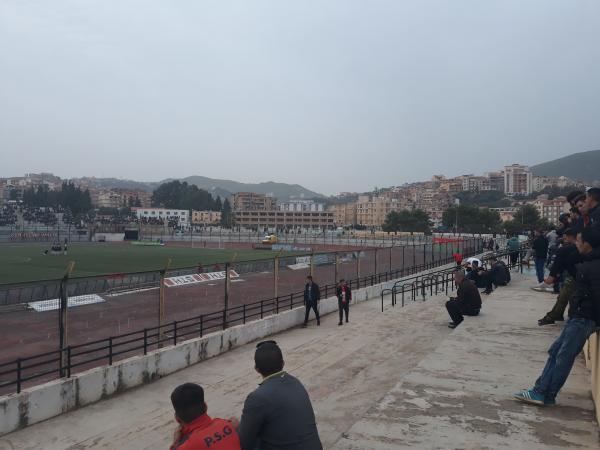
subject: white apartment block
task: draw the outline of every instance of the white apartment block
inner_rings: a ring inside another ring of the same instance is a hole
[[[509,166],[505,166],[504,175],[504,191],[508,196],[517,195],[530,195],[533,191],[533,176],[528,166],[524,166],[518,164],[514,164]]]
[[[291,200],[286,202],[279,202],[276,208],[280,211],[303,212],[320,212],[325,211],[325,207],[323,203],[317,203],[312,200]]]
[[[189,223],[189,213],[187,210],[183,210],[164,208],[132,208],[132,210],[135,210],[136,216],[140,219],[144,218],[149,219],[153,218],[157,219],[161,219],[166,221],[177,218],[180,225],[187,226]]]

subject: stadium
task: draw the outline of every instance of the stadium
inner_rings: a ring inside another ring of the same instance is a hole
[[[52,243],[3,243],[0,259],[0,335],[5,345],[0,367],[0,388],[2,393],[13,392],[55,378],[119,360],[211,332],[301,306],[305,277],[310,273],[320,285],[324,296],[331,295],[337,282],[344,277],[353,288],[363,287],[407,275],[450,262],[454,251],[470,254],[482,247],[480,238],[439,239],[420,235],[372,239],[358,238],[331,242],[324,236],[306,237],[302,243],[282,243],[265,250],[259,235],[243,237],[230,234],[227,238],[220,236],[165,241],[160,245],[134,245],[140,242],[70,242],[66,251],[46,252]]]

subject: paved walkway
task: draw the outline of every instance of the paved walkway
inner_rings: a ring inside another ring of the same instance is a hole
[[[511,393],[532,383],[544,364],[546,349],[559,330],[558,326],[538,328],[535,321],[552,305],[553,296],[527,290],[532,279],[516,275],[513,284],[484,298],[483,315],[468,319],[456,330],[448,330],[443,296],[381,312],[379,301],[371,301],[351,308],[351,324],[338,327],[336,315],[325,316],[320,328],[294,329],[274,337],[283,348],[287,370],[300,378],[309,390],[315,408],[320,433],[325,449],[448,449],[452,448],[473,449],[504,448],[519,449],[600,448],[589,390],[589,376],[580,359],[558,400],[560,407],[538,408],[517,403],[510,398]],[[204,385],[210,415],[225,417],[240,414],[243,400],[260,380],[253,368],[254,345],[247,345],[129,392],[0,438],[0,449],[167,449],[174,426],[169,398],[172,389],[186,380]]]

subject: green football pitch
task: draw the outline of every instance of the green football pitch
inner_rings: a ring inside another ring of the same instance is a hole
[[[72,275],[76,277],[118,273],[158,270],[165,267],[167,261],[171,258],[171,268],[178,268],[194,266],[200,264],[207,265],[229,261],[235,256],[235,261],[241,261],[275,257],[275,252],[252,250],[190,248],[163,246],[138,246],[123,244],[103,244],[93,245],[85,244],[69,246],[67,255],[42,254],[48,246],[37,245],[0,245],[0,283],[7,283],[61,278],[64,274],[69,261],[75,261],[74,271]]]

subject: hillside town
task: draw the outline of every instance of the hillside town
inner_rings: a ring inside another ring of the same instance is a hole
[[[269,194],[249,192],[235,192],[226,200],[231,210],[227,223],[223,223],[222,207],[201,210],[177,208],[173,205],[158,204],[153,198],[152,192],[119,188],[98,188],[88,177],[71,181],[75,187],[89,194],[90,205],[97,213],[94,220],[104,223],[114,222],[118,211],[126,209],[128,214],[116,221],[131,221],[154,224],[168,223],[184,231],[190,226],[224,225],[252,229],[327,229],[346,228],[381,229],[390,213],[395,212],[420,210],[426,213],[433,228],[442,227],[444,211],[461,203],[461,199],[470,195],[476,199],[487,195],[493,199],[492,203],[479,205],[497,213],[503,222],[512,221],[522,205],[532,205],[541,217],[552,224],[557,224],[560,214],[569,211],[569,205],[564,195],[551,195],[566,189],[583,187],[583,183],[564,177],[535,176],[527,165],[511,164],[498,171],[479,175],[469,174],[448,178],[443,175],[435,175],[428,181],[409,183],[364,193],[341,193],[328,198],[295,198],[280,200]],[[16,222],[15,208],[27,207],[27,192],[60,190],[66,181],[49,173],[32,174],[0,179],[0,205],[3,209],[2,221],[5,226]],[[54,223],[43,208],[50,205],[37,205],[37,209],[29,208],[23,217],[44,223]]]

